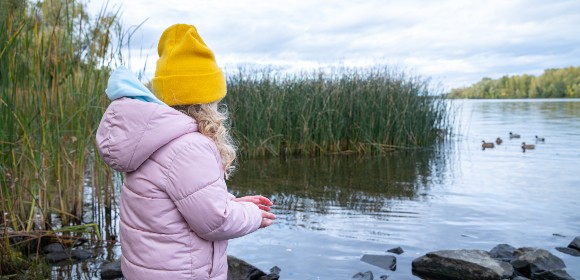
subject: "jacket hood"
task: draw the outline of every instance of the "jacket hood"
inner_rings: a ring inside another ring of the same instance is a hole
[[[123,97],[127,97],[147,102],[151,102],[159,104],[165,104],[160,100],[146,87],[137,79],[137,77],[124,66],[119,66],[111,75],[108,81],[106,92],[107,95],[110,100],[115,100]]]
[[[134,80],[123,70],[122,72],[116,71],[111,76],[106,94],[115,93],[115,98],[104,113],[96,134],[97,149],[102,159],[115,170],[122,172],[130,172],[135,170],[155,152],[160,148],[171,141],[185,134],[197,131],[197,124],[192,118],[160,102],[149,101],[147,97],[151,93],[133,76]]]

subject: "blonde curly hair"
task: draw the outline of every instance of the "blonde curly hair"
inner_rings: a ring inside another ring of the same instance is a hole
[[[235,170],[236,155],[237,147],[230,133],[230,128],[228,120],[228,113],[226,105],[219,105],[217,103],[205,104],[183,105],[173,106],[173,108],[180,111],[196,120],[199,132],[213,140],[215,142],[221,157],[222,165],[227,180]]]

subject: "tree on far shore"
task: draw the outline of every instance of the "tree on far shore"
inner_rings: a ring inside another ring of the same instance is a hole
[[[569,67],[557,69],[547,69],[541,76],[525,75],[504,76],[496,80],[486,77],[479,82],[467,87],[452,89],[448,96],[450,98],[498,99],[505,98],[580,98],[580,67]]]

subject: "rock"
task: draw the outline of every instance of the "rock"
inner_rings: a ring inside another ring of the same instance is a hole
[[[388,279],[389,276],[387,275],[382,275],[378,278],[381,280],[385,280]]]
[[[481,250],[443,250],[429,253],[412,261],[412,270],[414,275],[430,278],[437,278],[453,280],[496,280],[510,278],[513,274],[513,268],[507,263],[492,258],[488,252]]]
[[[492,258],[504,261],[509,262],[514,258],[513,254],[516,249],[516,248],[510,245],[506,244],[499,244],[493,248],[492,249],[489,253]]]
[[[366,254],[362,256],[361,261],[384,269],[388,269],[392,271],[396,271],[396,257],[392,256],[384,255],[366,255]]]
[[[260,277],[259,280],[278,280],[280,278],[279,274],[279,270],[278,273],[271,273],[267,275],[263,276]],[[277,268],[276,265],[275,268]],[[272,269],[271,270],[272,272]]]
[[[76,259],[79,260],[83,260],[88,259],[94,257],[94,253],[92,251],[84,249],[76,249],[71,251],[71,257]]]
[[[52,243],[45,246],[44,246],[42,250],[44,254],[47,254],[57,252],[61,252],[65,251],[65,246],[60,243]]]
[[[577,250],[572,248],[566,247],[556,247],[555,249],[563,253],[574,256],[579,257],[580,255],[580,251]]]
[[[558,270],[546,271],[538,273],[533,274],[531,279],[534,280],[576,280],[568,274],[565,270],[561,269]]]
[[[69,260],[71,259],[71,255],[70,252],[66,251],[58,251],[60,252],[55,252],[49,253],[44,256],[47,262],[50,263],[55,264],[62,261]]]
[[[362,272],[360,272],[354,275],[353,275],[352,279],[370,280],[373,280],[374,278],[373,273],[370,271],[368,271],[364,273]]]
[[[511,279],[512,280],[529,280],[531,279],[521,276],[517,276]]]
[[[568,279],[566,278],[537,278],[536,276],[543,273],[552,271],[563,270],[565,266],[564,262],[559,258],[548,251],[544,249],[527,247],[519,248],[514,251],[514,259],[510,262],[515,270],[523,275],[532,279]]]
[[[267,276],[266,273],[244,261],[235,257],[228,255],[227,259],[228,261],[228,273],[227,280],[255,280],[262,279],[261,277]]]
[[[259,280],[276,280],[280,278],[279,274],[281,270],[279,267],[275,266],[270,269],[270,274],[266,275],[260,277]]]
[[[511,263],[516,270],[527,275],[533,272],[537,272],[561,269],[565,268],[564,262],[559,258],[553,255],[545,249],[528,247],[524,247],[514,250],[514,259],[512,259]]]
[[[279,275],[281,271],[281,269],[279,267],[275,266],[271,268],[270,271],[271,274],[275,274]]]
[[[570,248],[580,251],[580,236],[578,236],[567,246]]]
[[[106,264],[101,267],[101,279],[112,279],[124,277],[123,276],[121,269],[121,264],[120,260],[116,260],[116,261]]]
[[[395,247],[397,248],[393,248],[386,251],[389,252],[394,253],[399,255],[403,253],[405,251],[400,247]]]

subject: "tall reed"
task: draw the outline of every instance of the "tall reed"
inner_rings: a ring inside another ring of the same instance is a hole
[[[117,13],[108,12],[104,9],[92,21],[85,11],[84,4],[73,0],[48,0],[43,2],[25,3],[0,20],[0,140],[0,226],[5,236],[7,232],[27,232],[54,228],[53,217],[58,217],[59,226],[65,227],[82,220],[84,189],[94,187],[93,193],[113,195],[110,171],[98,160],[94,160],[94,134],[107,102],[104,92],[110,69],[108,65],[119,59],[120,46],[112,44],[111,38],[121,33]],[[99,201],[106,206],[108,202],[99,197]]]
[[[228,94],[225,101],[229,108],[233,130],[239,142],[241,156],[261,156],[314,155],[342,153],[376,154],[396,149],[428,147],[450,131],[451,116],[443,95],[425,79],[415,76],[409,76],[401,71],[395,71],[386,66],[376,66],[368,68],[342,68],[324,69],[308,72],[293,72],[284,74],[276,69],[268,68],[254,69],[243,67],[230,72],[228,76]]]

